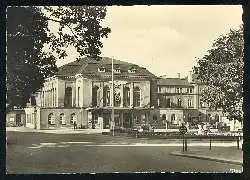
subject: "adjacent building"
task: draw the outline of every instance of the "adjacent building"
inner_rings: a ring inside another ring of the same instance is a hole
[[[222,120],[223,115],[222,110],[216,110],[209,108],[209,105],[201,100],[201,96],[203,85],[199,83],[193,78],[193,74],[190,72],[188,77],[184,78],[180,78],[180,74],[175,78],[166,78],[162,77],[158,79],[157,84],[158,104],[159,110],[161,122],[158,126],[169,128],[175,128],[179,126],[183,123],[188,124],[190,127],[195,126],[199,123],[203,122],[207,122],[214,125],[216,129],[218,123]]]
[[[15,109],[7,113],[6,114],[6,126],[21,126],[25,125],[25,113],[24,109],[16,109],[15,107]]]

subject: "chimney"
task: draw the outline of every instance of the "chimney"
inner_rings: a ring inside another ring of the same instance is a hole
[[[192,78],[192,71],[189,71],[188,78],[188,82],[192,82],[193,81]]]
[[[181,79],[180,78],[180,73],[177,73],[177,78]]]

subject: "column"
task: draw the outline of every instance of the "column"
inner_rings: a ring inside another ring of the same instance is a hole
[[[43,89],[40,93],[40,97],[41,105],[39,106],[43,107]]]
[[[121,127],[124,127],[124,112],[122,112],[121,115]]]
[[[114,92],[112,87],[113,87],[111,84],[110,91],[110,106],[112,107],[114,103],[114,97],[113,99],[114,95]]]
[[[100,107],[103,107],[103,94],[104,82],[101,82],[100,85]]]
[[[122,83],[121,87],[121,91],[120,95],[121,99],[120,107],[123,107],[124,106],[123,97],[124,96],[123,93],[124,85]]]
[[[133,107],[133,92],[134,86],[134,82],[131,82],[130,87],[130,107]]]
[[[53,87],[52,92],[52,106],[55,107],[55,89]]]
[[[47,107],[47,90],[45,90],[44,93],[44,107]]]
[[[55,107],[57,107],[57,92],[55,87],[54,93],[55,99],[54,98],[55,103]]]
[[[49,105],[51,108],[52,104],[52,90],[50,88],[49,93]]]

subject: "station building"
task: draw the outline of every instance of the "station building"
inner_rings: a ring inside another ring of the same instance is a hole
[[[112,75],[111,71],[112,67],[112,59],[105,57],[100,61],[89,58],[84,58],[67,64],[63,66],[59,67],[59,72],[53,77],[47,78],[42,88],[31,98],[35,98],[36,105],[28,104],[25,110],[27,122],[26,126],[31,128],[42,129],[66,127],[73,126],[75,121],[78,127],[89,128],[93,128],[110,129],[111,117],[112,102],[114,103],[115,115],[114,114],[115,125],[119,127],[130,128],[143,123],[149,123],[155,113],[154,107],[156,103],[157,96],[156,92],[157,85],[156,81],[157,77],[144,68],[134,64],[116,60],[114,60],[114,90],[112,90]],[[111,95],[112,91],[114,92],[114,98],[113,100]]]

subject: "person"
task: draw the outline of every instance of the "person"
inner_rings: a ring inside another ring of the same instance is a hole
[[[77,127],[75,120],[74,122],[74,129],[76,129],[76,125]]]

